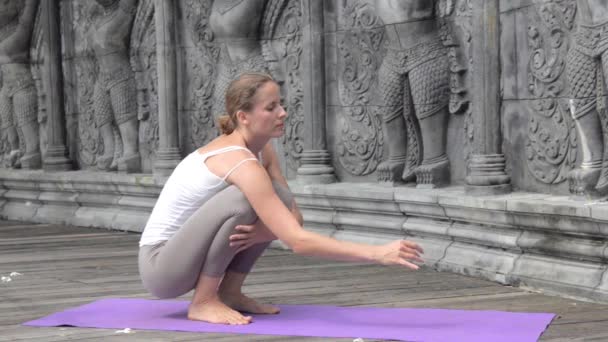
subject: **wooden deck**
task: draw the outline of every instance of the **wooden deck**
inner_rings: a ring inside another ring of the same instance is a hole
[[[329,339],[274,336],[185,333],[180,332],[138,331],[129,334],[117,333],[115,329],[45,328],[21,327],[20,323],[101,298],[118,297],[133,297],[150,298],[140,284],[136,264],[138,234],[52,225],[0,222],[0,277],[15,272],[22,273],[9,282],[0,284],[0,341],[56,341],[71,340],[94,341],[199,341],[203,340],[224,341],[325,341]],[[608,341],[608,305],[599,305],[533,293],[455,274],[441,273],[426,269],[416,272],[409,272],[386,267],[329,262],[294,255],[286,251],[270,250],[261,259],[247,282],[245,292],[263,301],[286,304],[320,304],[352,306],[417,307],[543,312],[553,312],[559,315],[542,337],[545,341]],[[351,341],[354,339],[331,339],[337,341]]]

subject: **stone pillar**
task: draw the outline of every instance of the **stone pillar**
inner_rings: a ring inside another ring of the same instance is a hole
[[[169,175],[181,159],[178,137],[177,78],[175,32],[175,2],[171,0],[154,0],[155,12],[156,43],[158,82],[158,98],[159,116],[158,120],[159,130],[159,147],[157,153],[157,158],[153,168],[154,175],[163,176]]]
[[[510,178],[505,172],[505,158],[502,152],[501,107],[500,82],[501,78],[500,63],[500,27],[499,0],[473,0],[472,36],[475,37],[473,41],[473,69],[471,73],[473,88],[471,101],[474,129],[474,140],[473,151],[469,161],[465,188],[467,193],[480,194],[496,194],[505,193],[511,191]]]
[[[47,133],[48,147],[43,162],[43,169],[46,171],[60,171],[72,169],[72,165],[67,156],[67,150],[65,142],[66,129],[65,128],[65,119],[61,47],[60,22],[60,1],[41,1],[41,11],[44,34],[45,57],[45,62],[43,68],[43,80],[44,88],[46,92],[47,126]]]
[[[326,104],[325,100],[324,25],[324,1],[314,0],[302,0],[303,40],[303,53],[302,57],[303,69],[302,75],[303,79],[303,103],[304,109],[303,132],[303,141],[304,149],[301,155],[301,165],[298,169],[296,180],[302,183],[331,183],[335,181],[334,169],[331,165],[331,158],[326,146],[326,127],[325,122]]]

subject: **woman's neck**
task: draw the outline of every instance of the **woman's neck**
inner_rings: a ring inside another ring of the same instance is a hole
[[[245,132],[243,132],[236,128],[232,134],[236,140],[237,139],[243,143],[253,154],[258,155],[259,153],[269,141],[269,139],[264,137],[254,137],[249,135]]]

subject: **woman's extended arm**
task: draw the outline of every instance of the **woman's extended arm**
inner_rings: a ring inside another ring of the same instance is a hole
[[[271,180],[275,181],[289,189],[289,187],[280,167],[279,161],[275,151],[270,142],[264,148],[262,152],[263,160],[263,164],[269,175]],[[291,205],[290,210],[300,225],[303,225],[303,217],[294,198],[294,200]]]
[[[414,269],[419,268],[410,261],[423,262],[420,258],[421,249],[416,243],[400,240],[384,245],[376,246],[342,241],[304,230],[297,220],[279,198],[273,189],[270,176],[262,166],[257,163],[246,163],[231,174],[228,180],[237,186],[245,195],[259,217],[274,235],[282,241],[297,254],[315,256],[333,260],[352,261],[375,262],[383,264],[399,264]]]

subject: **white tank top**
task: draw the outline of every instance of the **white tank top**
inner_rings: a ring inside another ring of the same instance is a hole
[[[232,172],[246,161],[259,159],[253,158],[247,158],[238,163],[221,178],[211,172],[205,164],[206,159],[212,156],[230,151],[241,150],[250,151],[245,148],[238,146],[230,146],[202,154],[195,150],[180,162],[167,180],[159,196],[145,227],[139,243],[140,246],[153,245],[167,240],[185,223],[188,218],[210,198],[228,186],[226,179]]]

